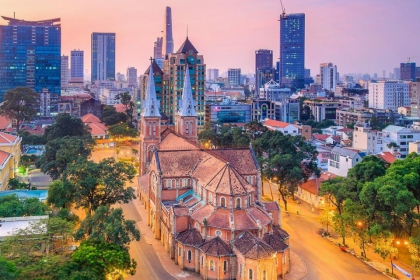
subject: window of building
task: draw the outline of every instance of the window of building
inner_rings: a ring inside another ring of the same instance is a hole
[[[215,233],[216,235],[220,237],[222,233],[220,230],[216,230]]]
[[[248,276],[249,280],[253,280],[253,270],[251,269],[249,269],[249,278]]]
[[[267,280],[267,272],[265,269],[263,272],[263,277],[262,278],[263,280]]]
[[[236,198],[236,208],[241,208],[241,199],[240,198]]]
[[[209,197],[209,201],[212,205],[213,202],[212,195],[210,192]]]
[[[242,277],[242,264],[240,264],[239,267],[239,276]]]
[[[249,195],[248,198],[248,206],[251,206],[251,195]]]
[[[407,142],[400,142],[400,145],[407,145]]]
[[[191,262],[192,258],[192,254],[191,250],[188,250],[187,256],[188,262]]]
[[[220,200],[220,206],[222,207],[226,207],[226,200],[223,196]]]
[[[204,266],[204,259],[202,255],[201,257],[201,262],[203,268]]]
[[[178,256],[181,256],[181,249],[182,248],[178,247]]]
[[[223,271],[226,273],[228,270],[228,262],[225,260],[223,263]]]
[[[198,229],[199,225],[197,221],[195,224],[195,228]]]
[[[210,260],[210,266],[209,264],[210,268],[210,271],[214,271],[214,261],[212,260]]]
[[[166,180],[166,184],[168,189],[172,188],[172,180]]]

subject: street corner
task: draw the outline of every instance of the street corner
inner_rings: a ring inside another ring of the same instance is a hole
[[[291,250],[290,253],[290,263],[291,269],[289,273],[285,275],[284,279],[289,280],[300,280],[304,278],[307,274],[308,272],[306,264],[304,262],[298,254]]]

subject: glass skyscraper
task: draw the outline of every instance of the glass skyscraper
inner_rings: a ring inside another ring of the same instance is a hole
[[[61,28],[59,18],[47,20],[35,21],[26,21],[2,16],[3,19],[9,21],[8,25],[4,25],[0,26],[0,101],[2,101],[5,92],[9,89],[21,86],[26,86],[39,93],[45,88],[52,94],[60,95],[61,65]]]
[[[280,78],[280,85],[297,88],[304,88],[305,60],[305,14],[300,13],[298,14],[282,14],[280,17],[280,70],[279,74]]]
[[[102,81],[106,80],[115,81],[115,54],[116,37],[115,33],[92,33],[91,42],[91,83],[97,80]]]

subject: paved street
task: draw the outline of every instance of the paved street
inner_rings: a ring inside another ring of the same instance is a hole
[[[290,235],[290,243],[292,250],[300,256],[306,265],[308,273],[304,280],[312,280],[361,279],[383,280],[388,278],[350,254],[341,251],[339,247],[335,245],[326,239],[321,237],[317,232],[320,226],[308,209],[302,204],[297,204],[289,200],[288,206],[289,214],[284,211],[283,204],[281,201],[282,211],[282,226]],[[267,184],[265,184],[265,194],[271,197]],[[274,200],[280,198],[273,188]],[[300,214],[297,214],[298,210]]]

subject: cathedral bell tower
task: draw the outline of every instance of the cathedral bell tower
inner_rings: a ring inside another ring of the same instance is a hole
[[[198,115],[195,109],[195,100],[193,96],[192,91],[189,70],[188,63],[185,67],[185,71],[186,71],[183,88],[182,97],[180,101],[179,109],[176,115],[175,126],[176,132],[185,138],[191,143],[198,144],[197,125],[197,119]]]
[[[144,101],[142,101],[140,123],[139,125],[140,129],[140,143],[139,162],[140,164],[139,169],[139,174],[142,175],[146,173],[147,168],[150,163],[153,154],[153,150],[157,147],[160,142],[161,138],[161,123],[160,106],[159,101],[156,96],[156,92],[155,88],[153,68],[151,63],[149,68],[149,72],[147,89]]]

